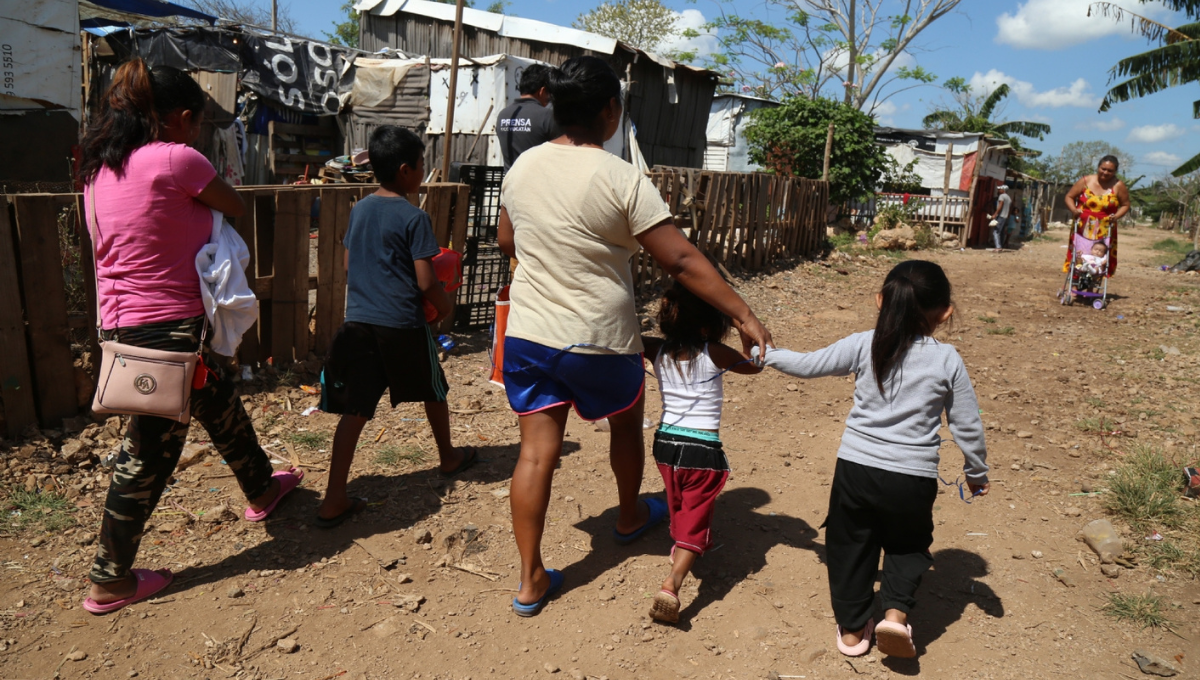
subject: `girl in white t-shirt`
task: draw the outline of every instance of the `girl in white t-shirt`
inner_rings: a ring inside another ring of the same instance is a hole
[[[728,371],[751,375],[762,371],[746,357],[721,342],[732,328],[730,318],[677,282],[664,294],[657,319],[664,338],[642,337],[662,395],[662,418],[654,439],[653,455],[664,481],[670,517],[670,531],[674,544],[671,551],[672,569],[652,603],[650,618],[669,623],[677,623],[680,610],[679,589],[695,562],[711,545],[711,526],[716,500],[731,472],[719,435],[723,396],[722,375]]]

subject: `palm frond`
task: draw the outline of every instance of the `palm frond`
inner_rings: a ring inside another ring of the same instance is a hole
[[[1200,61],[1182,68],[1148,73],[1129,79],[1110,88],[1101,104],[1099,111],[1104,112],[1109,110],[1113,104],[1147,96],[1169,88],[1193,82],[1200,80]]]
[[[1125,9],[1111,2],[1093,2],[1089,7],[1087,15],[1091,17],[1094,11],[1099,15],[1112,19],[1116,22],[1121,22],[1128,16],[1130,20],[1131,32],[1141,35],[1151,42],[1165,42],[1169,44],[1183,40],[1190,40],[1189,36],[1171,27],[1161,23]],[[1200,5],[1200,0],[1167,0],[1168,5],[1172,2]]]
[[[996,88],[984,101],[979,110],[977,115],[984,119],[990,119],[995,108],[1003,98],[1004,98],[1011,92],[1008,83],[1003,83]]]
[[[961,125],[962,120],[958,113],[950,110],[936,110],[931,112],[923,118],[922,123],[923,127],[931,129],[935,128],[948,130]]]
[[[1051,130],[1050,125],[1043,123],[1024,121],[1008,121],[995,125],[995,130],[1000,133],[1004,134],[1021,136],[1034,139],[1043,140],[1045,134],[1050,134]]]
[[[1200,63],[1200,40],[1188,40],[1157,48],[1122,59],[1110,70],[1110,81],[1118,78],[1133,77],[1149,73],[1156,73],[1163,70],[1188,69],[1195,71],[1196,65]]]
[[[1200,12],[1200,0],[1161,0],[1162,4],[1174,11],[1186,13],[1193,16]]]
[[[1198,154],[1171,172],[1172,175],[1176,177],[1181,177],[1197,170],[1200,169],[1200,154]]]

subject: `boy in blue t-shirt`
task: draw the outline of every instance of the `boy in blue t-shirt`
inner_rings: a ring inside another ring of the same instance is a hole
[[[452,303],[436,277],[432,258],[440,252],[427,214],[408,202],[403,196],[418,192],[424,176],[424,144],[413,131],[394,126],[382,126],[372,132],[368,154],[381,189],[357,202],[351,212],[346,239],[347,300],[345,321],[333,339],[322,375],[322,410],[342,415],[334,435],[327,490],[315,523],[320,528],[333,528],[368,505],[366,499],[348,497],[346,492],[349,470],[361,432],[387,389],[393,407],[402,402],[422,401],[439,451],[441,473],[448,476],[466,470],[478,460],[475,448],[454,449],[451,442],[447,398],[448,386],[438,359],[438,348],[423,310],[423,300],[437,308],[435,324],[451,313]]]

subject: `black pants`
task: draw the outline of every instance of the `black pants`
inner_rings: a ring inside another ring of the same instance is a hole
[[[938,491],[936,479],[913,476],[861,465],[838,458],[832,485],[826,527],[827,564],[832,604],[837,623],[845,630],[856,631],[864,627],[871,614],[881,549],[884,555],[880,592],[883,608],[909,612],[916,604],[915,595],[925,571],[932,566],[933,558],[929,551],[933,538],[932,508]]]

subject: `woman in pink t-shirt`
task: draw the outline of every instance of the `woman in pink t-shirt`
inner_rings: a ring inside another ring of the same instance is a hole
[[[150,68],[138,57],[120,66],[102,102],[97,117],[84,138],[80,176],[85,185],[85,211],[94,246],[102,338],[137,346],[172,351],[196,351],[206,322],[195,261],[197,253],[210,240],[213,222],[212,208],[234,217],[244,212],[243,202],[200,153],[191,148],[201,130],[205,95],[197,83],[185,73],[169,67]],[[132,569],[143,530],[180,458],[189,427],[167,418],[131,415],[108,492],[96,557],[90,575],[93,586],[82,607],[96,615],[111,612],[160,592],[173,578],[169,570]],[[274,472],[231,380],[211,370],[204,388],[192,389],[191,414],[205,428],[250,502],[244,516],[251,521],[262,521],[303,476],[299,470]],[[203,352],[206,366],[213,366],[207,344]]]

